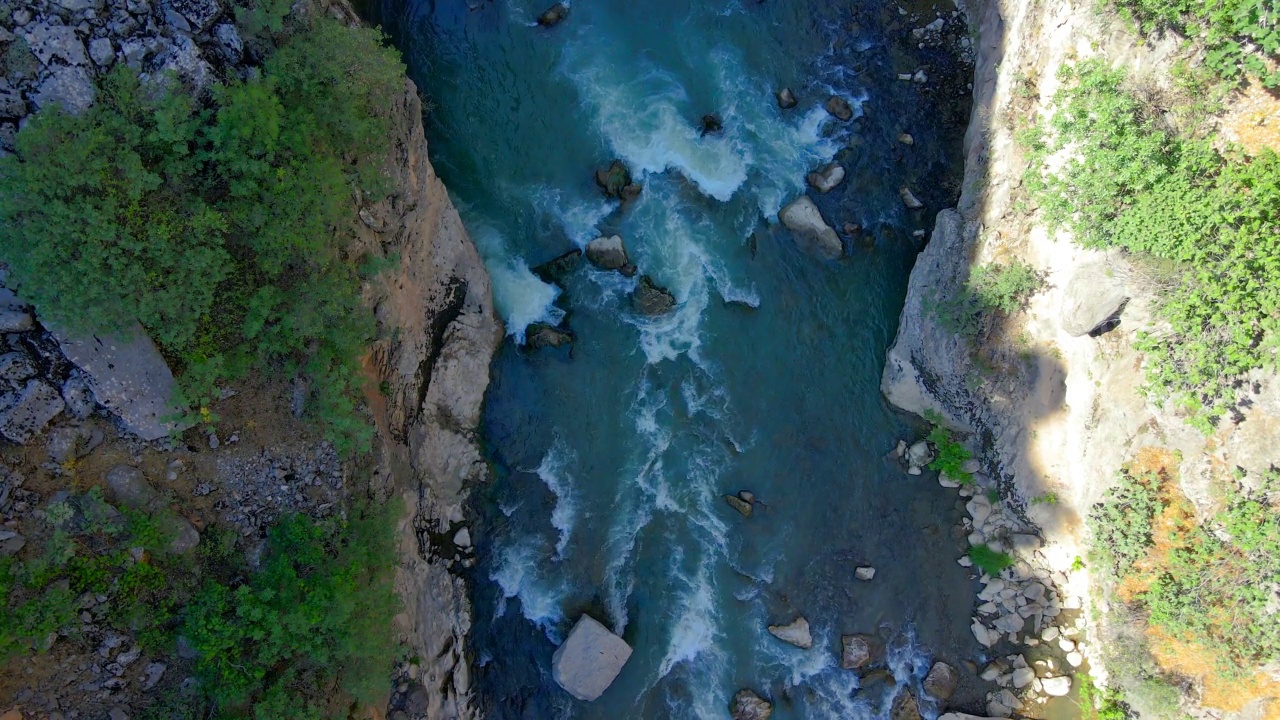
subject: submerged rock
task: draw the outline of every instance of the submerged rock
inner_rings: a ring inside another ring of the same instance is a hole
[[[576,248],[532,268],[532,272],[543,281],[552,284],[557,284],[574,271],[580,265],[583,255],[582,251]]]
[[[898,695],[894,700],[889,715],[890,720],[922,720],[922,716],[915,696],[910,690],[906,690]]]
[[[753,511],[752,503],[737,496],[731,495],[724,495],[723,497],[727,503],[745,517],[750,517]]]
[[[783,88],[776,93],[776,98],[779,108],[786,110],[791,109],[797,106],[798,102],[790,88]]]
[[[715,114],[707,114],[701,117],[701,134],[704,136],[711,134],[720,134],[723,130],[723,123],[719,116]]]
[[[779,214],[779,218],[783,225],[792,231],[799,246],[804,250],[825,259],[833,260],[842,256],[843,248],[840,238],[832,227],[826,223],[817,207],[809,197],[803,195],[784,207]]]
[[[1061,326],[1063,331],[1074,337],[1086,335],[1107,324],[1119,315],[1129,298],[1124,280],[1116,276],[1111,267],[1104,262],[1090,262],[1076,268],[1067,284],[1063,297],[1061,309]]]
[[[808,174],[807,179],[808,184],[815,190],[825,194],[839,185],[845,178],[846,173],[843,167],[838,163],[832,162],[815,171]]]
[[[854,112],[848,101],[838,96],[830,97],[825,106],[828,113],[834,117],[842,121],[847,122],[853,118]]]
[[[622,238],[616,234],[608,237],[599,237],[589,243],[586,248],[586,257],[593,264],[602,269],[620,271],[629,265],[629,259]]]
[[[524,346],[531,350],[536,350],[549,347],[556,348],[572,344],[576,338],[571,331],[554,326],[547,323],[533,323],[526,329]]]
[[[921,209],[925,207],[924,203],[919,200],[914,194],[908,186],[902,186],[899,190],[900,196],[904,204],[908,209],[915,210]]]
[[[595,182],[607,196],[619,199],[629,200],[639,195],[639,186],[633,184],[631,173],[625,164],[620,160],[613,160],[607,168],[597,170],[595,174]]]
[[[566,19],[569,13],[569,7],[564,3],[558,2],[540,14],[537,21],[538,25],[545,27],[551,27]]]
[[[658,285],[647,275],[643,275],[633,294],[633,305],[635,309],[645,315],[656,316],[671,312],[675,307],[677,302],[675,296],[667,290]]]
[[[806,650],[812,647],[813,642],[808,621],[804,616],[798,616],[793,622],[783,625],[770,625],[766,628],[770,634],[782,641]]]
[[[767,720],[771,716],[773,707],[771,703],[762,698],[750,689],[741,689],[734,695],[729,706],[729,710],[732,720]]]
[[[579,700],[594,701],[608,688],[632,654],[632,648],[623,640],[590,616],[583,614],[564,642],[555,652],[552,659],[552,675],[557,684]]]
[[[935,662],[924,679],[922,687],[925,693],[943,703],[949,700],[954,693],[959,683],[959,675],[955,668],[943,662]]]

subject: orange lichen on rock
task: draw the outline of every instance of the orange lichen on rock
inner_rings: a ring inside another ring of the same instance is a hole
[[[1227,110],[1221,118],[1221,134],[1224,138],[1241,146],[1251,155],[1257,155],[1264,147],[1280,152],[1280,99],[1273,92],[1262,86],[1256,78],[1250,78],[1249,87],[1241,91],[1229,101]]]

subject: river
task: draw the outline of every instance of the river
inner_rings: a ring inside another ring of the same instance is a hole
[[[732,693],[745,686],[776,701],[774,718],[885,717],[894,695],[917,685],[933,660],[980,659],[968,627],[974,586],[956,560],[966,546],[950,532],[960,516],[954,495],[940,491],[931,474],[909,477],[885,454],[921,429],[888,407],[877,387],[886,349],[893,339],[910,269],[937,210],[955,202],[967,93],[941,76],[962,71],[946,48],[922,47],[910,30],[935,19],[927,3],[915,19],[873,0],[578,0],[559,26],[537,27],[543,0],[387,0],[372,12],[393,36],[426,99],[430,153],[485,261],[509,336],[494,363],[483,428],[496,479],[476,494],[478,564],[473,570],[475,685],[489,718],[723,718]],[[621,634],[636,650],[612,688],[590,705],[573,699],[550,680],[551,654],[583,611]],[[811,193],[832,226],[860,225],[841,260],[830,262],[803,253],[775,219],[782,205],[805,191],[804,174],[834,158],[849,172],[845,182],[826,196]],[[539,280],[532,268],[602,234],[620,234],[634,263],[679,300],[674,313],[654,318],[636,313],[629,298],[637,280],[583,264],[554,285]],[[887,640],[893,681],[866,682],[839,666],[840,635],[877,632]],[[591,176],[615,157],[624,161],[644,190],[626,206],[603,197]],[[577,335],[573,347],[530,352],[520,346],[531,322],[563,322]],[[806,652],[777,641],[765,628],[801,614],[813,625],[814,647]],[[741,517],[721,496],[749,489],[760,501],[751,517]],[[844,124],[822,109],[831,94],[846,98],[858,117]],[[928,209],[909,212],[898,195],[902,185],[913,187]],[[977,687],[966,681],[952,703],[981,708]],[[773,92],[792,87],[800,106],[780,110]],[[717,113],[724,131],[702,135],[700,117]],[[873,581],[857,581],[852,571],[862,565],[878,568]],[[922,67],[931,78],[925,84],[898,79]]]

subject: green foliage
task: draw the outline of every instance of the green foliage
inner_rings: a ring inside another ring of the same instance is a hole
[[[975,338],[981,332],[984,318],[995,312],[1011,315],[1024,307],[1027,300],[1043,286],[1043,279],[1034,267],[1016,260],[1009,264],[993,263],[973,268],[964,286],[950,300],[934,303],[933,313],[948,330],[968,338]]]
[[[984,544],[970,547],[969,556],[975,566],[984,573],[993,577],[997,575],[1003,570],[1013,565],[1014,561],[1009,554],[997,551]]]
[[[1266,65],[1280,60],[1280,18],[1273,0],[1112,0],[1112,4],[1125,16],[1133,21],[1145,32],[1173,30],[1184,36],[1202,40],[1207,50],[1205,62],[1226,78],[1237,78],[1246,73],[1261,78],[1268,87],[1280,86],[1280,71],[1270,70]]]
[[[1078,686],[1078,699],[1082,720],[1129,720],[1133,715],[1119,691],[1113,688],[1098,688],[1092,677],[1086,674],[1078,674],[1076,678]]]
[[[1153,543],[1152,530],[1154,519],[1165,506],[1159,495],[1159,477],[1152,472],[1135,477],[1126,471],[1119,474],[1116,483],[1090,512],[1089,520],[1093,533],[1089,556],[1093,562],[1110,572],[1113,577],[1122,577],[1137,560],[1144,556]]]
[[[326,527],[301,516],[285,517],[270,533],[261,569],[242,584],[207,583],[193,602],[182,629],[200,655],[195,665],[207,694],[225,716],[251,716],[259,718],[344,718],[351,701],[371,703],[385,686],[394,653],[390,621],[396,611],[396,597],[391,585],[394,549],[388,512],[359,517],[344,527]]]
[[[266,61],[261,78],[216,87],[207,105],[198,105],[183,94],[143,85],[123,66],[106,76],[96,104],[81,116],[42,111],[18,135],[16,156],[0,160],[0,258],[9,263],[17,285],[52,321],[79,330],[110,331],[138,321],[181,370],[181,405],[206,409],[220,383],[254,372],[309,375],[318,391],[311,410],[342,450],[365,448],[372,433],[356,412],[356,360],[372,331],[372,319],[359,300],[359,275],[343,246],[353,214],[352,187],[375,195],[385,188],[378,171],[389,147],[390,127],[384,101],[402,90],[403,67],[377,31],[352,29],[321,17],[289,39]],[[268,2],[263,12],[281,14],[282,8]]]
[[[1123,249],[1149,264],[1161,264],[1170,271],[1162,290],[1160,313],[1172,329],[1158,334],[1140,333],[1138,346],[1146,355],[1147,390],[1157,400],[1173,399],[1190,413],[1192,423],[1206,431],[1236,400],[1240,378],[1256,368],[1275,364],[1280,335],[1280,156],[1267,150],[1253,159],[1219,152],[1206,140],[1180,138],[1162,129],[1157,114],[1124,88],[1124,74],[1095,61],[1062,68],[1063,87],[1055,99],[1058,109],[1047,125],[1021,137],[1030,149],[1031,162],[1026,181],[1051,225],[1068,227],[1084,247]],[[1049,173],[1047,157],[1069,146],[1075,154],[1058,172]]]
[[[935,447],[937,455],[929,465],[930,469],[943,473],[953,480],[962,484],[972,484],[974,480],[971,474],[963,470],[963,464],[973,456],[962,444],[955,440],[941,424],[943,418],[934,411],[926,411],[925,418],[930,421],[933,427],[926,439]]]

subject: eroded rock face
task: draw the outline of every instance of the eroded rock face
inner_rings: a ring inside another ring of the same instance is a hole
[[[395,586],[405,602],[405,612],[398,620],[398,629],[421,661],[421,714],[438,720],[475,720],[480,713],[473,705],[466,639],[471,626],[471,607],[456,547],[433,547],[428,533],[447,533],[466,518],[463,509],[472,487],[488,479],[488,469],[477,441],[481,406],[489,381],[489,365],[503,332],[492,305],[489,277],[445,189],[428,160],[417,88],[407,80],[403,95],[388,102],[395,121],[392,150],[383,169],[395,188],[386,198],[363,208],[375,222],[358,227],[355,252],[399,253],[402,263],[368,287],[365,301],[373,308],[381,326],[392,330],[373,344],[365,364],[370,375],[388,383],[390,392],[373,408],[380,438],[380,476],[390,478],[388,492],[399,492],[408,511],[398,527],[401,559]]]
[[[564,642],[555,652],[552,659],[552,672],[554,680],[565,690],[580,700],[591,701],[596,699],[608,688],[632,654],[632,647],[589,615],[582,615]]]

